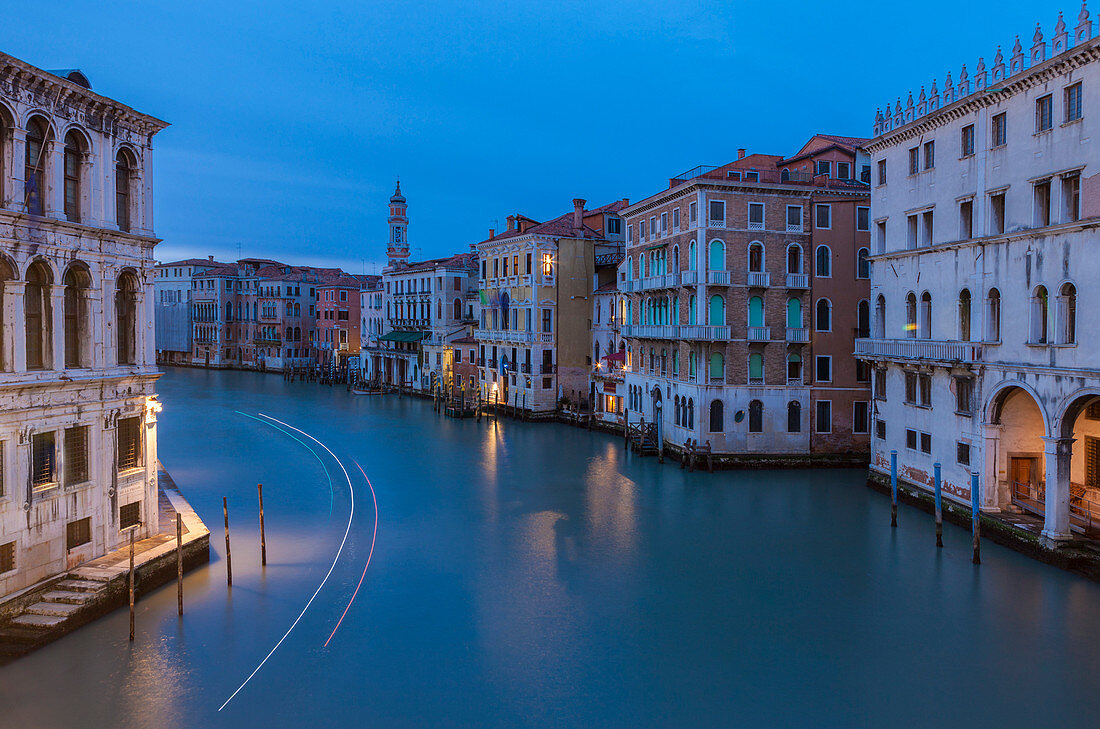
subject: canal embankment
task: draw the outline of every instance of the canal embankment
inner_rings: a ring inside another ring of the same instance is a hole
[[[128,604],[129,600],[129,545],[11,595],[0,602],[0,662],[19,657],[60,638],[90,622]],[[176,514],[182,522],[182,539],[179,547],[185,572],[209,562],[209,530],[184,497],[168,472],[158,464],[159,498],[159,534],[135,543],[135,598],[140,597],[176,578],[177,563]]]
[[[1044,544],[1041,539],[1043,521],[1033,515],[1012,512],[996,513],[982,512],[980,516],[980,533],[982,538],[1012,549],[1039,561],[1088,578],[1100,583],[1100,543],[1082,537],[1053,548]],[[934,495],[912,483],[898,478],[898,501],[917,508],[928,514],[934,514],[935,506]],[[971,530],[972,512],[969,507],[944,499],[942,503],[943,521]],[[890,476],[871,470],[867,480],[868,488],[890,495]]]

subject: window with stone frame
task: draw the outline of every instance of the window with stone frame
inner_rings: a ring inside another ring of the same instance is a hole
[[[117,428],[117,468],[121,471],[136,468],[142,465],[141,422],[139,417],[135,416],[127,418],[119,418]]]
[[[1082,118],[1082,83],[1078,82],[1064,89],[1064,123],[1068,123],[1076,121]]]
[[[973,401],[974,379],[970,377],[955,377],[955,384],[956,406],[956,413],[969,416],[973,414]]]
[[[119,507],[119,527],[120,531],[132,527],[137,526],[141,524],[141,501],[126,504]]]
[[[55,433],[51,431],[32,434],[31,452],[31,483],[33,489],[45,489],[56,485],[56,452]]]
[[[75,426],[65,429],[64,434],[64,458],[65,486],[73,486],[89,481],[88,453],[88,426]]]
[[[0,574],[14,570],[16,565],[15,557],[16,555],[16,543],[14,541],[0,545]]]
[[[91,518],[87,517],[79,520],[68,522],[66,530],[66,549],[70,550],[91,542]]]

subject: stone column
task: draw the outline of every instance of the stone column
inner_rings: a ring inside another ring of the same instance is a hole
[[[10,160],[11,164],[10,168],[5,168],[6,172],[2,197],[7,207],[20,212],[24,211],[25,190],[22,181],[23,171],[25,167],[26,137],[26,131],[18,128],[12,128],[10,135],[10,145],[6,148],[11,151]]]
[[[159,504],[157,464],[157,412],[160,406],[158,401],[147,401],[145,408],[145,421],[143,451],[143,460],[145,467],[144,502],[143,516],[144,520],[143,530],[146,537],[156,535],[159,529]]]
[[[1004,492],[999,475],[1000,439],[1003,428],[1000,424],[987,423],[983,425],[983,466],[980,507],[982,511],[991,512],[1000,511],[1009,501]]]
[[[87,366],[96,369],[101,369],[106,366],[104,348],[104,329],[103,294],[101,289],[90,288],[86,291],[85,304],[87,308],[88,335]]]
[[[113,367],[118,365],[115,313],[116,271],[105,269],[102,273],[101,299],[102,303],[99,320],[102,327],[101,336],[97,341],[97,347],[101,347],[101,361],[105,367]]]
[[[47,359],[49,369],[58,370],[65,370],[65,337],[64,314],[64,300],[66,286],[58,284],[50,285],[50,310],[49,314],[51,325],[51,344]]]
[[[25,281],[4,281],[3,285],[3,325],[0,334],[3,338],[3,354],[4,360],[0,365],[0,369],[8,372],[21,373],[26,371]]]
[[[1043,437],[1044,445],[1046,484],[1045,489],[1045,522],[1041,537],[1043,542],[1049,546],[1071,539],[1069,512],[1069,492],[1073,438],[1055,437]]]
[[[135,325],[135,364],[140,367],[148,366],[155,361],[154,343],[154,317],[151,304],[154,298],[151,294],[151,284],[134,293]]]
[[[43,210],[46,217],[61,220],[65,219],[63,186],[63,159],[64,145],[63,140],[51,139],[45,143],[45,156],[41,178],[42,182]]]

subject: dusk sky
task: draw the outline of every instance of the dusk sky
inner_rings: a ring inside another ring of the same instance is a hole
[[[255,255],[302,263],[341,265],[355,272],[376,272],[384,259],[388,199],[398,175],[409,202],[411,244],[415,259],[463,252],[516,211],[542,220],[568,211],[575,196],[597,206],[625,196],[636,201],[665,187],[668,178],[699,164],[720,164],[735,157],[738,146],[753,152],[791,154],[814,132],[868,136],[876,108],[958,70],[964,62],[971,73],[981,54],[989,65],[999,43],[1008,57],[1016,33],[1028,49],[1037,21],[1049,41],[1059,9],[1073,28],[1080,5],[1043,2],[972,4],[934,0],[920,4],[935,23],[914,26],[904,10],[858,2],[547,2],[218,2],[10,4],[5,51],[42,69],[81,68],[97,91],[173,124],[153,142],[158,260],[213,254],[222,260]]]

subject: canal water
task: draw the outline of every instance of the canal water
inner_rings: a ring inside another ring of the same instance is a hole
[[[349,395],[341,388],[285,382],[277,375],[173,369],[161,379],[160,457],[212,532],[212,563],[186,577],[186,615],[178,620],[172,584],[138,603],[136,643],[128,644],[128,615],[122,609],[0,671],[0,728],[107,727],[694,727],[1087,726],[1100,714],[1100,586],[986,542],[981,567],[971,565],[969,533],[946,526],[944,550],[935,549],[932,517],[903,506],[896,531],[889,528],[889,499],[866,488],[860,470],[747,471],[692,474],[626,453],[620,439],[555,424],[442,420],[421,400]],[[230,500],[234,586],[226,589],[221,499]],[[264,483],[268,567],[260,569],[256,483]],[[286,426],[276,427],[264,414],[301,429],[333,452]]]

